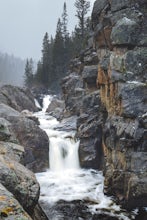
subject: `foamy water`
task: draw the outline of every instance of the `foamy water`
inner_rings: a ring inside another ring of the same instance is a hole
[[[41,188],[40,201],[48,203],[50,205],[55,204],[57,201],[62,200],[68,201],[81,200],[85,202],[88,206],[90,211],[93,213],[99,212],[103,209],[111,216],[117,216],[121,220],[128,220],[134,218],[128,218],[122,211],[121,213],[120,207],[115,204],[110,197],[105,196],[103,192],[104,182],[104,178],[102,172],[91,169],[87,170],[80,168],[79,163],[78,151],[79,141],[75,142],[74,137],[74,132],[68,132],[55,130],[56,125],[60,123],[56,119],[44,113],[46,109],[52,98],[48,96],[48,98],[44,99],[44,106],[42,111],[34,114],[39,118],[41,128],[46,131],[50,141],[49,152],[49,169],[45,172],[36,174],[37,179],[40,184]]]

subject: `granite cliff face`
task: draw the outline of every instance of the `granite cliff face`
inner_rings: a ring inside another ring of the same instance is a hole
[[[147,169],[146,171],[147,163],[147,93],[147,30],[146,26],[147,12],[147,2],[142,0],[138,1],[124,0],[126,1],[116,0],[109,1],[107,0],[103,1],[97,0],[94,5],[92,16],[92,20],[94,33],[94,43],[96,48],[99,61],[98,66],[97,86],[100,91],[100,99],[106,108],[108,115],[106,122],[104,125],[103,140],[104,154],[106,159],[105,164],[105,188],[106,192],[115,195],[119,201],[130,207],[141,206],[147,206]]]
[[[94,4],[92,15],[92,26],[94,34],[93,44],[90,44],[82,55],[71,62],[70,71],[70,75],[62,80],[62,85],[63,95],[65,102],[65,107],[64,116],[67,117],[71,115],[78,115],[77,126],[77,137],[80,138],[80,146],[79,151],[81,167],[90,168],[88,167],[103,169],[105,177],[105,193],[115,196],[119,204],[121,204],[125,207],[130,208],[147,206],[147,145],[147,22],[147,2],[144,0],[97,0]]]

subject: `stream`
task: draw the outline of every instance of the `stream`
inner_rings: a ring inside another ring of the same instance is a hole
[[[79,161],[78,153],[79,141],[75,139],[75,131],[69,131],[69,132],[59,129],[58,128],[59,122],[55,118],[51,116],[46,113],[46,109],[51,101],[52,97],[50,96],[45,96],[43,100],[43,106],[42,111],[38,112],[34,114],[38,118],[40,122],[40,126],[47,134],[49,138],[49,168],[46,172],[38,173],[37,172],[36,177],[41,187],[40,199],[40,203],[42,207],[48,216],[49,220],[80,220],[84,219],[91,220],[98,219],[111,220],[125,220],[134,219],[135,213],[132,212],[131,215],[126,212],[113,202],[112,198],[105,196],[103,192],[104,184],[104,178],[101,171],[90,169],[84,169],[80,168]]]

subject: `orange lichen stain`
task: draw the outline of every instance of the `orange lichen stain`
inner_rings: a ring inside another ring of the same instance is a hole
[[[6,217],[11,213],[13,212],[13,208],[11,207],[7,207],[5,208],[0,211],[1,215]]]
[[[15,169],[15,167],[14,163],[10,162],[9,164],[8,162],[8,167],[13,170]]]
[[[6,196],[0,196],[0,201],[2,201],[6,200]]]

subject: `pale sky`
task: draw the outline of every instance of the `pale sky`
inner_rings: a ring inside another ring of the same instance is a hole
[[[68,19],[69,19],[68,28],[69,31],[73,30],[75,25],[77,22],[75,14],[74,0],[0,0],[0,51],[5,52],[9,54],[14,54],[14,56],[20,57],[24,59],[28,57],[29,58],[31,57],[36,60],[40,59],[41,55],[42,40],[46,31],[51,35],[55,35],[56,26],[58,18],[61,17],[63,10],[63,4],[65,1],[67,5]],[[95,0],[90,0],[91,6],[91,11]]]

